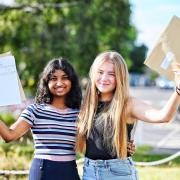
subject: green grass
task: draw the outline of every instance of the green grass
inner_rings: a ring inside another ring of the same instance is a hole
[[[140,147],[139,147],[136,152],[133,156],[133,160],[137,162],[150,162],[160,160],[168,157],[169,156],[171,155],[167,154],[154,154],[150,153],[152,149],[152,147],[144,146]],[[177,157],[177,158],[164,164],[158,166],[160,167],[163,166],[161,167],[167,166],[174,167],[179,166],[180,168],[180,157]]]
[[[139,162],[139,161],[144,162],[150,162],[160,160],[165,158],[169,156],[169,154],[145,154],[147,155],[143,154],[135,154],[133,158],[134,161]],[[158,166],[165,166],[170,165],[172,167],[179,166],[180,168],[180,157],[177,157],[177,158],[173,160],[168,162],[161,165]]]
[[[1,157],[0,166],[0,170],[20,170],[24,169],[25,170],[29,169],[33,152],[33,148],[32,144],[28,145],[22,144],[20,147],[19,143],[13,143],[8,145],[2,144],[0,142],[0,151]],[[180,157],[177,158],[165,164],[157,166],[147,167],[135,167],[137,168],[140,180],[178,180],[180,176]],[[138,148],[132,159],[135,161],[147,162],[156,161],[165,158],[170,155],[166,154],[149,154],[149,153],[152,149],[153,148],[146,146],[138,147]],[[0,180],[4,180],[7,179],[12,180],[16,179],[20,180],[24,180],[28,179],[27,176],[15,176],[17,177],[11,176],[5,177],[0,175]],[[77,166],[78,167],[80,175],[82,175],[82,164]],[[77,154],[77,159],[78,159],[83,156],[81,154]],[[4,150],[7,152],[9,153],[5,153]]]
[[[139,176],[139,179],[142,180],[179,180],[180,174],[180,166],[178,167],[168,167],[170,166],[164,167],[160,167],[157,166],[153,167],[137,167],[138,172]]]
[[[137,168],[140,180],[179,180],[180,174],[180,157],[177,158],[164,164],[156,166],[142,167],[137,166],[136,168]],[[150,162],[160,160],[165,158],[169,156],[169,154],[152,154],[148,153],[152,150],[152,148],[147,146],[143,146],[138,148],[134,156],[133,155],[133,160],[137,162],[137,161],[146,162]]]

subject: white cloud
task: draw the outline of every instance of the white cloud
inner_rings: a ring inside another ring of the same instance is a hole
[[[0,0],[0,4],[12,4],[14,1],[15,0]]]

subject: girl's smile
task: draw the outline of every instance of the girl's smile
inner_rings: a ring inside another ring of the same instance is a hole
[[[51,76],[49,81],[48,84],[49,89],[53,96],[58,97],[65,97],[67,94],[71,89],[71,80],[70,82],[69,78],[65,72],[61,70],[55,70],[55,71]]]

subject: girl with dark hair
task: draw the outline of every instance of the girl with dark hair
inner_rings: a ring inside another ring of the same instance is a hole
[[[81,102],[81,90],[79,85],[78,78],[73,68],[65,58],[51,60],[44,69],[44,70],[40,79],[39,85],[35,99],[35,103],[28,106],[21,114],[17,121],[9,128],[0,120],[0,136],[7,142],[14,141],[22,136],[30,129],[31,129],[34,141],[35,147],[34,157],[31,165],[29,177],[30,180],[61,180],[59,179],[68,180],[80,180],[76,166],[74,145],[76,140],[76,122]]]

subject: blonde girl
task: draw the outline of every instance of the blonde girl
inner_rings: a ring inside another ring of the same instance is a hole
[[[79,134],[78,137],[77,150],[81,151],[85,151],[85,159],[83,176],[83,180],[120,180],[118,179],[127,180],[138,179],[137,173],[132,160],[127,154],[127,142],[131,130],[131,126],[138,120],[140,120],[151,123],[164,123],[170,121],[176,111],[180,101],[179,90],[180,92],[180,84],[178,81],[176,91],[172,95],[165,106],[161,109],[157,109],[139,99],[130,96],[129,94],[128,71],[127,66],[122,56],[118,53],[114,51],[107,51],[98,55],[91,66],[89,75],[90,79],[84,97],[79,116],[78,130]]]

